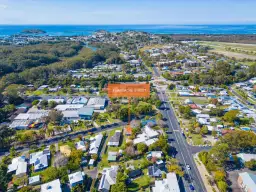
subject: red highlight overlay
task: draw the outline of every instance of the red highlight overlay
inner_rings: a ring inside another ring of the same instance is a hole
[[[110,98],[123,97],[128,97],[126,98],[133,97],[139,97],[137,98],[145,97],[149,97],[150,95],[150,84],[108,84],[108,95]]]

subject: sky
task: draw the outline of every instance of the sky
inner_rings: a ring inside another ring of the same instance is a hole
[[[198,24],[256,24],[256,0],[0,0],[0,24],[57,24],[88,24],[93,25],[106,24],[104,25],[113,24]]]

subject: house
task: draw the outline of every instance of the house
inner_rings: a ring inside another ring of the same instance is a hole
[[[83,107],[78,110],[78,115],[80,119],[89,120],[93,119],[92,118],[92,116],[94,112],[94,108],[90,107]]]
[[[86,150],[85,142],[83,141],[78,141],[80,142],[76,142],[75,146],[77,150],[87,151]]]
[[[22,176],[26,175],[27,171],[27,164],[25,156],[19,156],[21,157],[17,157],[12,159],[12,162],[9,166],[8,164],[8,168],[7,173],[14,173],[15,171],[16,176]]]
[[[135,170],[131,170],[128,175],[129,177],[129,178],[133,179],[138,177],[142,175],[142,173],[143,173],[141,169],[137,169]]]
[[[90,138],[90,143],[89,154],[98,154],[99,150],[103,137],[103,136],[102,134],[98,134],[100,135],[96,135],[95,137]]]
[[[127,136],[131,136],[132,134],[132,128],[130,126],[126,126],[128,127],[125,127],[125,135]]]
[[[158,159],[162,158],[163,152],[161,151],[151,151],[147,153],[147,159],[157,158]]]
[[[70,187],[73,187],[79,184],[82,184],[84,179],[84,174],[85,176],[84,172],[79,171],[68,175],[70,185],[72,186]]]
[[[116,162],[118,154],[118,152],[108,152],[108,161],[111,162]]]
[[[118,147],[120,142],[121,132],[122,134],[121,130],[116,130],[115,133],[110,139],[108,143],[108,146],[111,146]]]
[[[148,167],[148,175],[152,177],[161,177],[162,173],[162,172],[158,167],[158,166],[154,164],[154,165]]]
[[[69,157],[71,153],[71,148],[67,145],[62,145],[64,146],[60,146],[60,152],[67,157]]]
[[[238,184],[244,192],[256,192],[256,175],[251,173],[245,172],[241,172],[243,173],[239,173],[238,182]]]
[[[112,166],[109,168],[104,168],[102,174],[102,175],[99,186],[98,190],[103,192],[108,191],[110,190],[110,186],[116,184],[116,180],[117,176],[118,166]]]
[[[96,110],[104,110],[104,109],[106,105],[106,99],[104,98],[90,98],[87,104],[87,107],[91,107],[95,109]]]
[[[52,181],[41,185],[41,192],[62,192],[60,180],[58,179]]]
[[[176,175],[177,174],[170,172],[172,173],[167,173],[166,178],[166,179],[161,180],[157,180],[155,181],[155,185],[156,186],[152,187],[152,191],[155,192],[180,192],[180,190],[178,182]]]
[[[184,102],[186,105],[195,103],[190,99],[186,99]]]
[[[237,155],[237,156],[241,163],[244,163],[252,160],[256,160],[256,154],[250,154],[240,153],[238,154]]]
[[[90,159],[89,163],[87,164],[90,166],[94,166],[95,160],[94,159]]]
[[[152,144],[156,141],[158,140],[159,133],[151,128],[150,128],[147,124],[143,130],[143,133],[137,135],[137,136],[133,141],[133,142],[135,145],[139,143],[144,143],[148,146]]]
[[[39,171],[48,167],[48,162],[50,158],[50,151],[47,149],[43,150],[45,151],[41,151],[33,153],[30,154],[30,158],[29,163],[34,166],[34,171]]]
[[[40,180],[40,175],[36,175],[38,176],[29,177],[29,185],[33,185],[31,186],[36,185],[37,185],[41,183]]]

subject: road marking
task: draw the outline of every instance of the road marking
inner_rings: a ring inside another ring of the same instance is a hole
[[[184,156],[180,147],[181,147],[179,143],[179,140],[176,138],[178,138],[174,132],[174,135],[176,139],[178,145],[176,146],[178,147],[182,157],[184,163],[187,164],[185,160]],[[168,113],[167,111],[167,116],[169,120],[170,124],[172,128],[172,130],[174,130],[171,120],[168,114]],[[188,175],[192,182],[193,185],[192,176],[191,178],[190,174],[186,168],[185,166],[185,171]],[[159,94],[161,95],[163,100],[164,100],[164,97],[162,96],[162,92]],[[189,187],[188,186],[189,190],[190,191],[191,191]],[[164,105],[166,108],[165,104]]]
[[[202,181],[200,180],[201,176],[199,174],[198,176],[197,167],[195,165],[194,159],[188,155],[188,157],[191,161],[192,163],[192,165],[195,171],[201,186],[205,186],[203,185],[205,184],[202,185]],[[185,144],[184,138],[181,138],[182,141],[187,152],[187,154],[189,154],[189,151],[187,147],[186,146],[186,142]],[[169,119],[170,120],[168,113],[167,111],[168,120]],[[179,126],[176,121],[176,126],[179,127]],[[172,122],[173,121],[170,121],[172,126],[173,128]],[[174,113],[174,118],[176,118],[175,114]],[[175,134],[174,134],[175,136],[177,135]],[[183,155],[181,152],[182,156],[183,156]],[[171,105],[170,107],[172,107]],[[189,175],[190,177],[190,174]],[[193,185],[193,182],[192,183]]]

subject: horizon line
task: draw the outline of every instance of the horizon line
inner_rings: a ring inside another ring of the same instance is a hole
[[[47,25],[60,25],[79,26],[110,26],[110,25],[115,26],[121,25],[125,26],[136,25],[146,25],[144,26],[149,25],[147,26],[152,25],[171,25],[175,26],[188,25],[256,25],[256,21],[255,23],[204,23],[198,24],[200,23],[196,24],[197,23],[193,24],[1,24],[0,22],[0,25],[14,26],[14,25],[18,26],[31,25],[39,25],[37,26],[42,25],[40,26]]]

